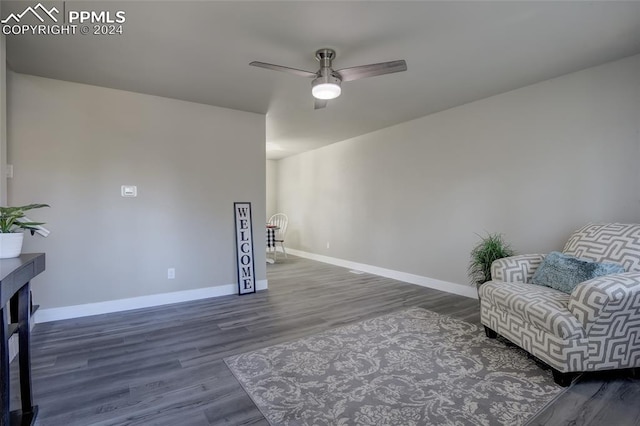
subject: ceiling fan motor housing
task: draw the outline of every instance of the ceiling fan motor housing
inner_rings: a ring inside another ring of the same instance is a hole
[[[332,61],[335,57],[335,52],[330,49],[321,49],[316,52],[316,58],[320,63],[321,67],[318,73],[318,77],[312,81],[312,93],[315,98],[325,100],[337,98],[341,93],[341,79],[331,68]]]
[[[335,76],[331,73],[326,73],[323,75],[321,75],[312,81],[312,93],[315,98],[320,99],[333,99],[338,97],[341,93],[341,80]]]

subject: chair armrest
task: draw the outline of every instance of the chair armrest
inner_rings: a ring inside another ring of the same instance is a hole
[[[492,281],[530,283],[534,273],[545,257],[545,254],[525,254],[498,259],[492,263],[491,270]]]
[[[569,303],[569,309],[582,325],[588,336],[622,337],[627,335],[627,331],[632,328],[640,331],[640,272],[628,272],[600,277],[578,284],[572,293]]]

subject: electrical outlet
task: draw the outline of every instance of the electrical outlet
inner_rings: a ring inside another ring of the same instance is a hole
[[[327,242],[326,244],[326,248],[329,249],[330,249],[330,242]]]
[[[170,279],[175,279],[175,268],[169,268],[167,272],[167,278]]]

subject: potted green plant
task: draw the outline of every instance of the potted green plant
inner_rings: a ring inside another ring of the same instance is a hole
[[[515,255],[515,251],[504,240],[502,234],[497,233],[489,234],[485,237],[480,236],[481,240],[472,250],[470,256],[471,257],[468,269],[468,275],[472,282],[478,286],[492,279],[491,274],[491,265],[495,260]]]
[[[25,219],[25,211],[50,206],[46,204],[29,204],[29,205],[14,207],[0,207],[0,259],[17,257],[21,254],[24,233],[23,230],[30,230],[32,233],[39,228],[36,227],[45,223],[43,222],[32,222]]]

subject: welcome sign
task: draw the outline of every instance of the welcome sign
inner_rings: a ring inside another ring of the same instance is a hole
[[[253,241],[251,213],[251,203],[247,202],[234,202],[236,241],[237,263],[239,294],[256,293]]]

